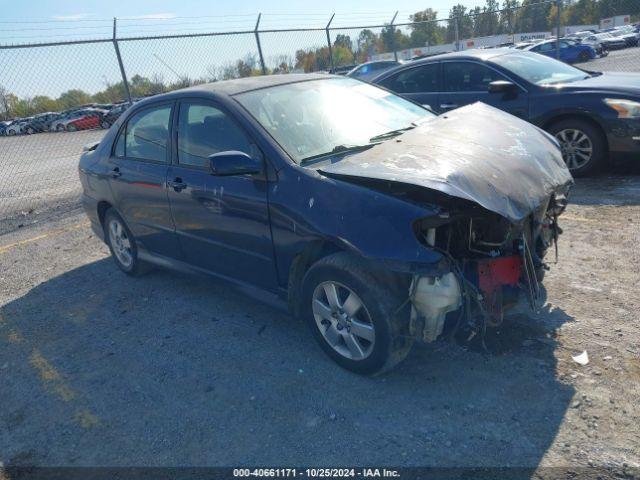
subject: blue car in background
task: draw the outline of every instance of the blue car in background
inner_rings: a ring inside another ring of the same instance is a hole
[[[596,51],[592,46],[578,43],[574,41],[566,39],[560,39],[560,54],[559,59],[566,63],[570,63],[585,62],[596,57]],[[548,56],[552,58],[557,58],[557,41],[553,39],[527,47],[524,50],[530,51]]]

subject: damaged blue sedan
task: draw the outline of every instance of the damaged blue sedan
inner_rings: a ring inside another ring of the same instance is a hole
[[[468,338],[500,323],[507,308],[524,298],[535,309],[541,300],[545,258],[561,232],[557,219],[564,209],[572,180],[556,140],[538,128],[504,112],[479,103],[439,116],[384,89],[341,76],[292,74],[238,79],[193,87],[139,101],[120,117],[100,143],[87,146],[79,165],[84,204],[94,231],[106,242],[119,269],[136,276],[153,264],[204,273],[234,283],[250,295],[282,305],[307,322],[323,350],[342,367],[367,375],[383,372],[404,359],[415,341],[431,342],[446,334],[461,332]]]

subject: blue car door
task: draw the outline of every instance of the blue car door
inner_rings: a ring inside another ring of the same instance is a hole
[[[518,86],[517,90],[513,92],[490,93],[488,89],[490,83],[497,80],[512,81],[499,71],[479,61],[465,60],[455,61],[442,61],[443,81],[443,90],[440,96],[440,111],[447,111],[479,101],[495,107],[521,118],[527,119],[529,112],[529,97],[527,91]]]
[[[385,78],[379,82],[380,85],[398,94],[424,106],[436,112],[441,112],[440,108],[441,72],[441,66],[439,62],[431,62],[429,63],[419,64],[413,67],[404,69]]]
[[[146,250],[167,257],[180,258],[181,254],[176,235],[167,197],[166,178],[169,165],[169,129],[173,106],[173,101],[144,108],[133,114],[121,128],[108,163],[109,184],[114,198],[115,206],[126,222],[132,232]]]
[[[264,174],[219,176],[212,175],[208,158],[212,154],[230,150],[241,151],[257,158],[262,155],[246,132],[229,113],[216,104],[203,100],[181,100],[176,114],[174,139],[177,147],[174,151],[173,163],[168,172],[169,199],[178,238],[187,262],[217,275],[267,289],[275,289],[277,281],[267,203],[268,183]]]

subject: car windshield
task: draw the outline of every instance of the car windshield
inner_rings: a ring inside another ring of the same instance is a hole
[[[522,52],[523,53],[506,54],[494,57],[490,60],[494,63],[510,71],[524,79],[532,83],[539,85],[544,85],[562,83],[567,83],[588,78],[590,76],[583,71],[559,61],[545,56],[534,53]]]
[[[435,117],[433,113],[398,96],[374,86],[349,78],[328,78],[287,84],[248,92],[236,96],[237,100],[249,111],[297,163],[313,158],[363,147],[397,134],[418,124]]]

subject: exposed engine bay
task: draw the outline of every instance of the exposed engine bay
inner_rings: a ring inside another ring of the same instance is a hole
[[[499,326],[503,322],[504,313],[524,296],[533,310],[537,310],[543,301],[541,281],[548,266],[545,262],[549,249],[554,248],[554,261],[557,261],[557,240],[562,231],[558,224],[558,217],[566,208],[566,195],[554,194],[543,205],[519,222],[512,222],[479,206],[467,205],[463,208],[418,221],[416,225],[416,233],[427,247],[433,248],[445,255],[451,264],[452,272],[440,277],[414,277],[410,291],[412,305],[411,324],[411,334],[427,342],[433,341],[442,334],[446,316],[454,311],[457,316],[455,330],[462,328],[469,331],[471,337],[489,327]]]
[[[337,162],[321,166],[320,171],[325,175],[365,186],[419,206],[426,206],[434,213],[414,223],[414,233],[423,247],[438,252],[448,260],[450,271],[437,277],[414,276],[410,291],[413,310],[411,324],[412,335],[430,342],[441,335],[446,317],[459,314],[456,326],[469,328],[471,337],[491,325],[500,325],[505,310],[524,293],[533,309],[539,308],[543,291],[539,283],[546,268],[545,259],[549,249],[554,246],[561,232],[557,219],[566,206],[567,196],[573,180],[563,160],[557,140],[535,126],[481,103],[477,103],[450,112],[371,149],[346,156]]]

